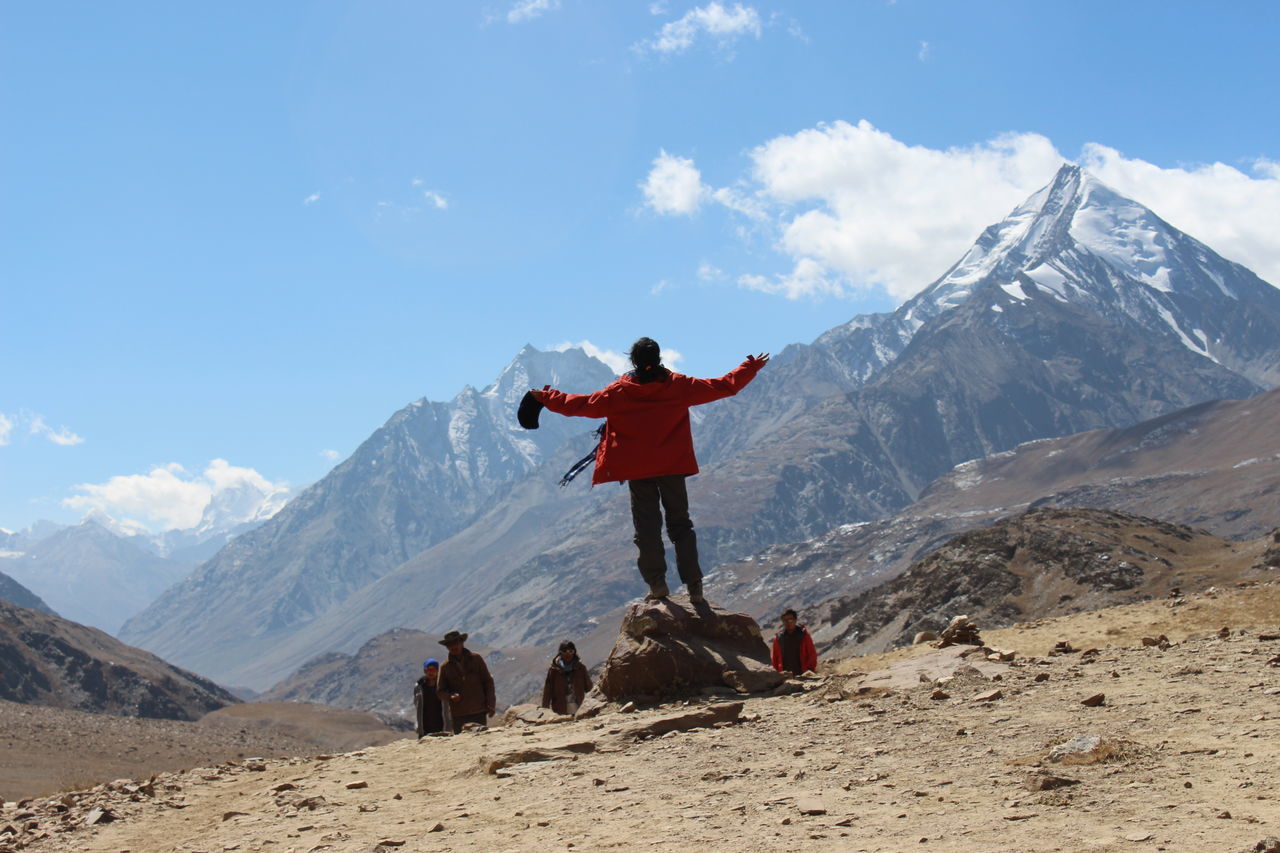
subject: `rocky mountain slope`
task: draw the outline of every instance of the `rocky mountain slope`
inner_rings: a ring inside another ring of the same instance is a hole
[[[181,720],[197,720],[205,713],[240,701],[219,686],[199,676],[173,666],[147,652],[127,646],[99,630],[44,613],[0,602],[0,700],[43,706],[118,715]]]
[[[55,615],[54,611],[41,599],[24,586],[8,575],[0,571],[0,600],[20,607]]]
[[[408,740],[348,754],[264,761],[264,770],[229,764],[161,775],[147,791],[130,795],[126,786],[102,786],[23,804],[6,804],[0,814],[24,850],[96,853],[160,849],[498,850],[555,848],[700,850],[751,848],[768,851],[1007,851],[1177,849],[1275,853],[1280,847],[1280,741],[1275,736],[1275,699],[1280,693],[1280,616],[1274,585],[1188,597],[1180,607],[1154,601],[983,634],[990,645],[1018,650],[1013,661],[914,684],[859,693],[859,686],[891,662],[900,669],[928,648],[840,662],[790,696],[748,698],[739,710],[723,704],[659,707],[567,723],[512,727],[442,739]],[[719,708],[725,722],[698,727],[695,714]],[[1143,646],[1137,632],[1170,637],[1168,648]],[[1060,640],[1097,654],[1051,653]],[[108,810],[114,819],[85,826],[94,809]]]
[[[585,426],[552,419],[539,431],[522,431],[514,420],[515,405],[528,388],[552,382],[568,390],[587,391],[611,382],[613,374],[603,363],[578,350],[546,354],[527,346],[492,385],[480,392],[468,387],[448,404],[419,400],[399,411],[324,479],[307,489],[264,525],[238,538],[122,628],[121,637],[208,672],[226,671],[213,663],[231,653],[244,659],[246,639],[257,645],[302,626],[418,552],[455,533],[502,490],[570,438],[586,431]]]
[[[986,233],[949,273],[892,314],[859,318],[781,356],[740,396],[705,409],[696,430],[707,464],[690,486],[704,564],[709,568],[777,544],[822,535],[841,524],[881,519],[910,504],[931,481],[962,461],[1005,451],[1029,440],[1132,424],[1206,400],[1250,396],[1273,379],[1280,338],[1280,292],[1069,165],[1050,184]],[[224,680],[264,687],[323,650],[352,651],[371,635],[400,626],[438,631],[461,623],[490,646],[525,646],[591,628],[590,622],[637,593],[625,495],[616,489],[554,491],[558,463],[582,452],[580,447],[508,484],[445,539],[406,546],[405,531],[423,527],[432,498],[405,498],[403,513],[374,524],[346,523],[362,550],[294,548],[311,539],[282,516],[258,531],[276,544],[243,537],[126,629],[126,635]],[[362,512],[377,500],[356,501],[354,493],[333,496],[333,512]],[[365,484],[372,467],[355,465],[356,454],[344,483]],[[405,478],[418,462],[392,455],[386,464]],[[245,644],[256,640],[267,652],[250,658]],[[379,567],[369,572],[369,551],[379,549]],[[379,494],[418,494],[409,486]],[[337,479],[314,488],[332,491]]]
[[[860,595],[840,598],[816,609],[814,624],[824,628],[820,637],[827,654],[869,653],[909,643],[918,631],[941,632],[954,615],[965,614],[984,627],[996,628],[1067,613],[1089,611],[1145,599],[1177,597],[1181,593],[1274,578],[1280,570],[1280,561],[1266,552],[1280,540],[1280,532],[1242,544],[1220,539],[1201,530],[1106,510],[1065,510],[1040,507],[956,537],[899,576]]]
[[[115,634],[127,618],[143,609],[168,588],[192,570],[193,564],[161,557],[128,538],[119,536],[92,520],[62,528],[52,534],[34,541],[0,561],[0,567],[37,593],[65,618]]]
[[[806,607],[833,597],[848,598],[892,578],[954,536],[1034,505],[1108,508],[1205,528],[1217,536],[1234,539],[1255,538],[1280,525],[1280,436],[1272,426],[1280,416],[1280,389],[1242,401],[1219,401],[1198,405],[1123,429],[1095,431],[1026,443],[1008,452],[966,462],[934,481],[916,502],[884,520],[840,526],[810,540],[774,546],[718,569],[707,581],[720,598],[757,615],[773,615],[786,606]]]

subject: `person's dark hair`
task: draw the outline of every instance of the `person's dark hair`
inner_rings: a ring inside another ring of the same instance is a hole
[[[559,644],[559,652],[572,651],[576,654],[576,646],[572,641],[566,640]]]
[[[649,337],[641,337],[634,342],[630,350],[630,359],[635,369],[631,375],[639,382],[644,383],[666,379],[669,375],[667,369],[661,365],[661,350],[659,344]]]
[[[783,611],[782,617],[790,616],[798,620],[798,616],[797,612],[793,609],[788,609]]]

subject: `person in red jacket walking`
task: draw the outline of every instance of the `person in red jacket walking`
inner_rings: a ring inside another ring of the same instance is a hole
[[[795,675],[815,670],[817,665],[817,653],[813,642],[805,626],[798,624],[798,614],[792,609],[786,609],[782,615],[783,629],[774,637],[772,647],[772,664],[774,669],[780,672],[787,671]]]
[[[600,391],[587,395],[567,394],[548,388],[530,390],[536,400],[550,410],[563,415],[608,419],[596,455],[592,483],[625,482],[629,485],[639,571],[649,587],[650,599],[665,598],[670,594],[666,581],[667,568],[662,533],[664,513],[668,535],[674,547],[677,571],[693,603],[703,603],[702,574],[698,560],[696,538],[689,512],[685,478],[698,473],[690,426],[689,408],[739,393],[769,360],[767,353],[747,357],[737,368],[722,377],[704,380],[675,373],[662,365],[659,343],[645,336],[634,342],[629,355],[634,369]]]

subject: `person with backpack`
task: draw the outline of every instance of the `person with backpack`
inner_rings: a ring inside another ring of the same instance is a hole
[[[773,638],[771,659],[773,668],[780,672],[789,672],[795,675],[816,670],[817,662],[816,648],[805,626],[798,623],[798,615],[794,609],[786,609],[781,616],[783,628]]]
[[[686,478],[698,472],[690,425],[689,408],[734,395],[743,389],[769,361],[769,353],[750,356],[726,375],[713,379],[694,378],[671,371],[662,364],[659,343],[643,336],[632,345],[629,356],[634,369],[603,389],[591,394],[566,394],[552,388],[531,389],[528,396],[551,411],[567,416],[606,418],[596,455],[592,484],[626,481],[629,485],[638,570],[649,587],[648,599],[663,599],[670,594],[662,532],[664,516],[668,536],[674,547],[677,571],[693,604],[705,602],[694,528],[689,512]]]
[[[582,702],[585,695],[593,686],[586,667],[577,655],[575,644],[567,639],[560,644],[558,653],[549,666],[542,696],[541,707],[549,708],[562,715],[572,715],[576,713]]]

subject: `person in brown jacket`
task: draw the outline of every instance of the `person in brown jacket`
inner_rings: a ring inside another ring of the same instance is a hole
[[[540,706],[553,709],[558,714],[572,715],[578,710],[587,691],[591,690],[592,684],[586,667],[577,656],[576,647],[573,642],[566,640],[559,645],[559,653],[552,661],[547,674]]]
[[[468,635],[452,629],[439,642],[448,648],[448,657],[440,669],[437,691],[442,701],[449,703],[453,732],[458,735],[466,723],[486,725],[488,716],[492,716],[496,710],[494,682],[482,657],[466,649],[464,645]]]

